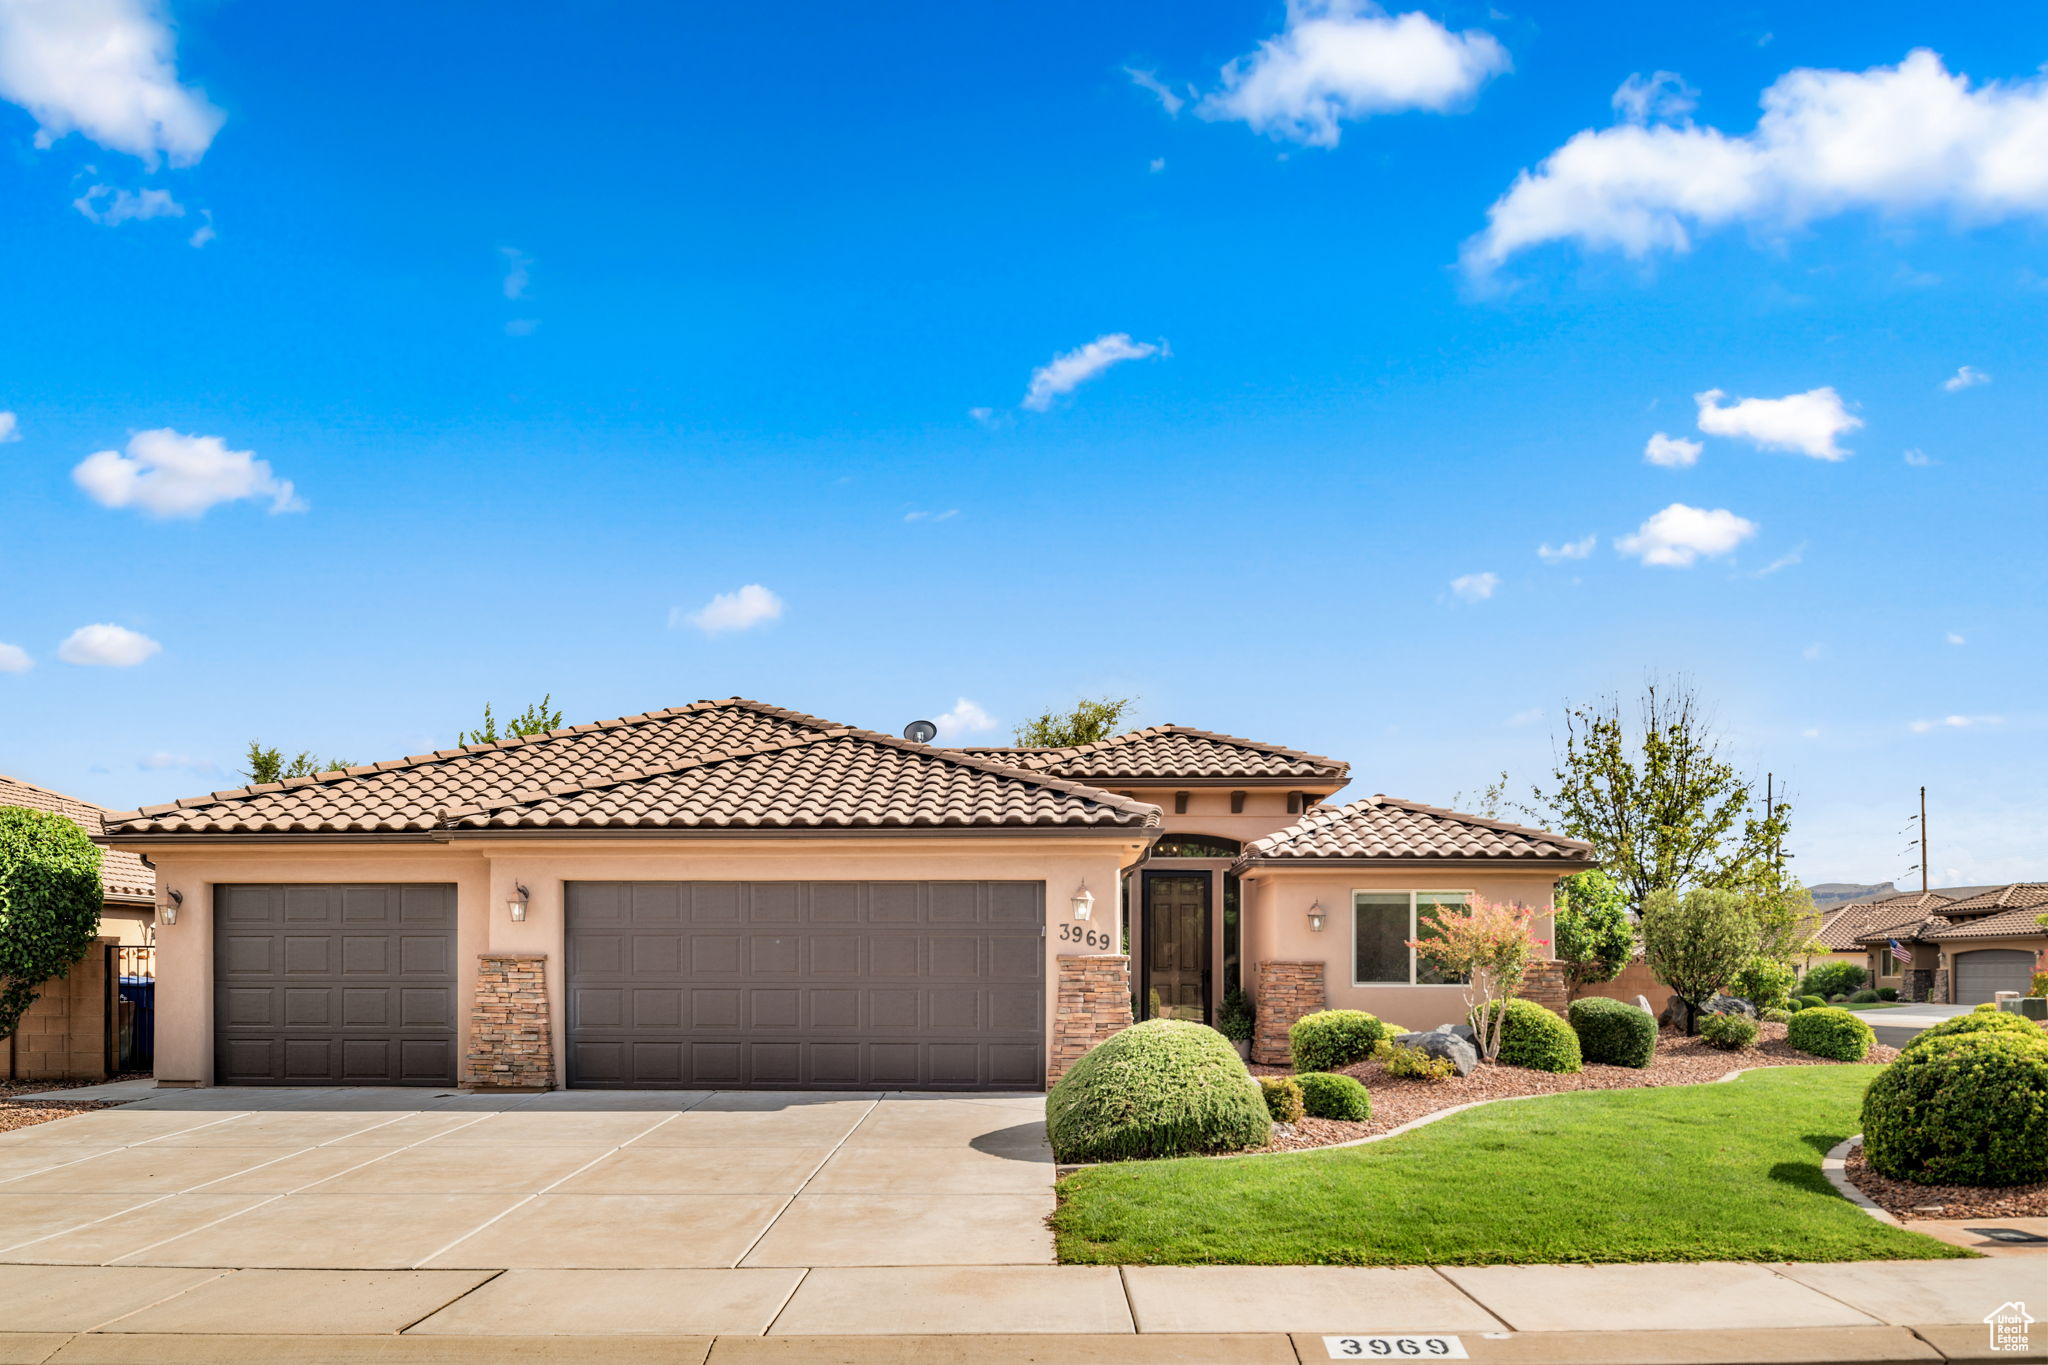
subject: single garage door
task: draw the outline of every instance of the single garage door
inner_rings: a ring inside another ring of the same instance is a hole
[[[454,1085],[456,1080],[455,888],[448,885],[285,885],[219,885],[214,894],[215,1081],[224,1085]]]
[[[1986,949],[1953,955],[1957,986],[1956,1003],[1975,1004],[1991,1001],[1996,991],[2015,991],[2024,996],[2030,987],[2034,955],[2024,950]]]
[[[1036,1089],[1043,1083],[1044,995],[1043,884],[1028,882],[574,882],[567,884],[568,1081],[577,1087]]]

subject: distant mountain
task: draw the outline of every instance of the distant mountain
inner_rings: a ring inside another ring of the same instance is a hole
[[[1896,893],[1897,889],[1893,882],[1872,884],[1824,883],[1809,887],[1816,908],[1825,909],[1840,904]]]

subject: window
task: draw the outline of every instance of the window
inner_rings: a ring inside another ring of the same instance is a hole
[[[1165,834],[1155,843],[1149,856],[1153,858],[1236,858],[1243,848],[1238,841],[1220,837],[1196,834]]]
[[[1353,984],[1458,984],[1463,979],[1444,973],[1419,957],[1406,943],[1424,936],[1439,907],[1465,905],[1466,892],[1358,891],[1353,893]]]
[[[1875,955],[1877,962],[1877,976],[1895,978],[1899,976],[1901,964],[1891,955],[1888,944],[1884,949],[1879,950]]]

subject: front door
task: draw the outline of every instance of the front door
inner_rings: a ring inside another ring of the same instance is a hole
[[[1143,1017],[1177,1019],[1205,1023],[1209,1021],[1210,903],[1211,877],[1206,873],[1144,873],[1141,988]]]

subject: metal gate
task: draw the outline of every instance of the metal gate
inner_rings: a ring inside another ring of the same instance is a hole
[[[111,1014],[107,1031],[109,1072],[114,1073],[152,1072],[154,1047],[154,946],[146,945],[113,945],[108,948],[109,999]]]

